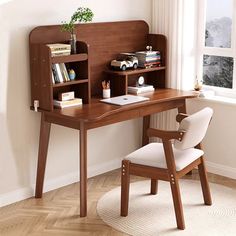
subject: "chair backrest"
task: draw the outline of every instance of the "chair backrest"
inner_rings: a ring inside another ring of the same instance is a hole
[[[211,108],[207,107],[185,118],[180,122],[179,131],[185,131],[185,133],[182,140],[181,141],[175,140],[174,146],[178,149],[182,149],[180,150],[191,148],[197,145],[201,142],[205,135],[212,116],[213,115],[213,111]]]

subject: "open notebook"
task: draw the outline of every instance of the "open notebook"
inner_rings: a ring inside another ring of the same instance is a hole
[[[119,96],[106,99],[103,99],[99,101],[103,102],[116,105],[126,105],[139,102],[145,101],[149,100],[149,98],[141,96],[129,95],[122,95],[124,96]]]

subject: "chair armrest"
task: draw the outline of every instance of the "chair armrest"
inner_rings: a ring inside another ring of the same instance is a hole
[[[176,120],[179,124],[184,118],[188,117],[188,115],[183,113],[179,113],[178,115],[177,113]]]
[[[181,141],[184,135],[185,131],[168,131],[156,129],[150,128],[147,131],[147,136],[150,137],[157,137],[162,139],[165,140],[177,139],[177,140]]]

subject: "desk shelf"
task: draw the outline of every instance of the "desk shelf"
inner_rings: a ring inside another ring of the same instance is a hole
[[[104,71],[107,75],[107,79],[111,81],[111,86],[112,94],[113,96],[117,96],[121,95],[128,94],[128,86],[136,86],[137,80],[139,76],[143,76],[145,79],[145,84],[149,84],[154,86],[155,89],[160,88],[165,88],[165,75],[166,67],[164,66],[159,66],[161,67],[141,68],[123,71],[119,71],[108,69]]]
[[[31,73],[31,81],[32,107],[35,100],[39,100],[39,110],[54,111],[53,100],[58,98],[59,93],[62,93],[71,91],[75,91],[75,97],[82,98],[84,104],[90,103],[91,96],[90,89],[90,75],[89,52],[89,46],[84,42],[77,41],[77,46],[78,50],[77,54],[61,56],[52,57],[50,49],[47,45],[47,42],[43,43],[34,43],[30,44],[30,51]],[[53,84],[52,79],[52,65],[58,63],[65,63],[67,70],[72,69],[76,72],[76,79],[71,81]]]
[[[139,76],[144,76],[146,84],[151,84],[156,88],[165,88],[165,82],[167,51],[166,47],[167,43],[165,35],[151,34],[150,35],[148,25],[145,21],[128,21],[124,22],[94,23],[76,25],[75,31],[81,41],[77,41],[77,54],[72,55],[52,57],[49,48],[45,45],[56,43],[63,43],[68,42],[69,36],[66,32],[61,32],[61,25],[43,26],[39,26],[33,29],[29,37],[30,54],[31,86],[31,106],[33,106],[35,99],[39,101],[40,110],[45,111],[53,111],[53,99],[57,98],[58,93],[62,92],[75,91],[77,97],[82,97],[84,105],[90,103],[92,97],[102,97],[102,88],[101,84],[102,80],[106,79],[111,81],[111,90],[112,96],[122,95],[127,93],[127,87],[135,85],[135,82]],[[113,59],[121,52],[132,52],[145,50],[147,45],[152,45],[152,49],[160,51],[161,55],[161,67],[143,68],[139,68],[135,70],[117,71],[109,70],[108,66]],[[65,63],[67,69],[74,69],[76,73],[76,80],[63,83],[53,84],[52,79],[51,66],[57,63]]]
[[[53,88],[59,87],[70,86],[76,84],[87,83],[90,81],[87,79],[77,79],[75,80],[62,83],[53,84]]]
[[[88,54],[84,53],[80,53],[80,54],[69,55],[65,56],[60,56],[52,57],[51,62],[54,63],[64,63],[75,62],[84,61],[88,60]]]
[[[109,70],[105,70],[105,73],[116,75],[124,76],[140,74],[140,73],[144,73],[156,71],[165,70],[166,68],[165,66],[161,66],[159,67],[143,68],[134,69],[130,70],[122,71],[118,71],[107,69]]]

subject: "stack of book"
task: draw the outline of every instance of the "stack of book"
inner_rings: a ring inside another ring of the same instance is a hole
[[[46,45],[50,48],[51,52],[51,56],[53,57],[57,56],[61,56],[70,55],[71,51],[71,45],[69,44],[62,44],[59,43],[55,44],[48,44]]]
[[[74,98],[74,99],[62,101],[58,100],[53,100],[53,102],[54,106],[60,108],[64,108],[69,107],[82,105],[82,99],[80,98]]]
[[[128,86],[128,93],[135,94],[137,95],[138,94],[150,92],[153,92],[155,90],[153,86],[154,85],[147,85],[145,84],[141,86]]]
[[[159,66],[161,63],[161,56],[159,51],[138,51],[140,52],[136,52],[135,55],[138,59],[138,63],[139,67],[144,68],[146,68],[154,66]]]
[[[57,83],[61,83],[65,82],[70,81],[70,79],[68,73],[68,72],[64,63],[55,63],[57,64],[52,64],[52,80],[53,84]]]

